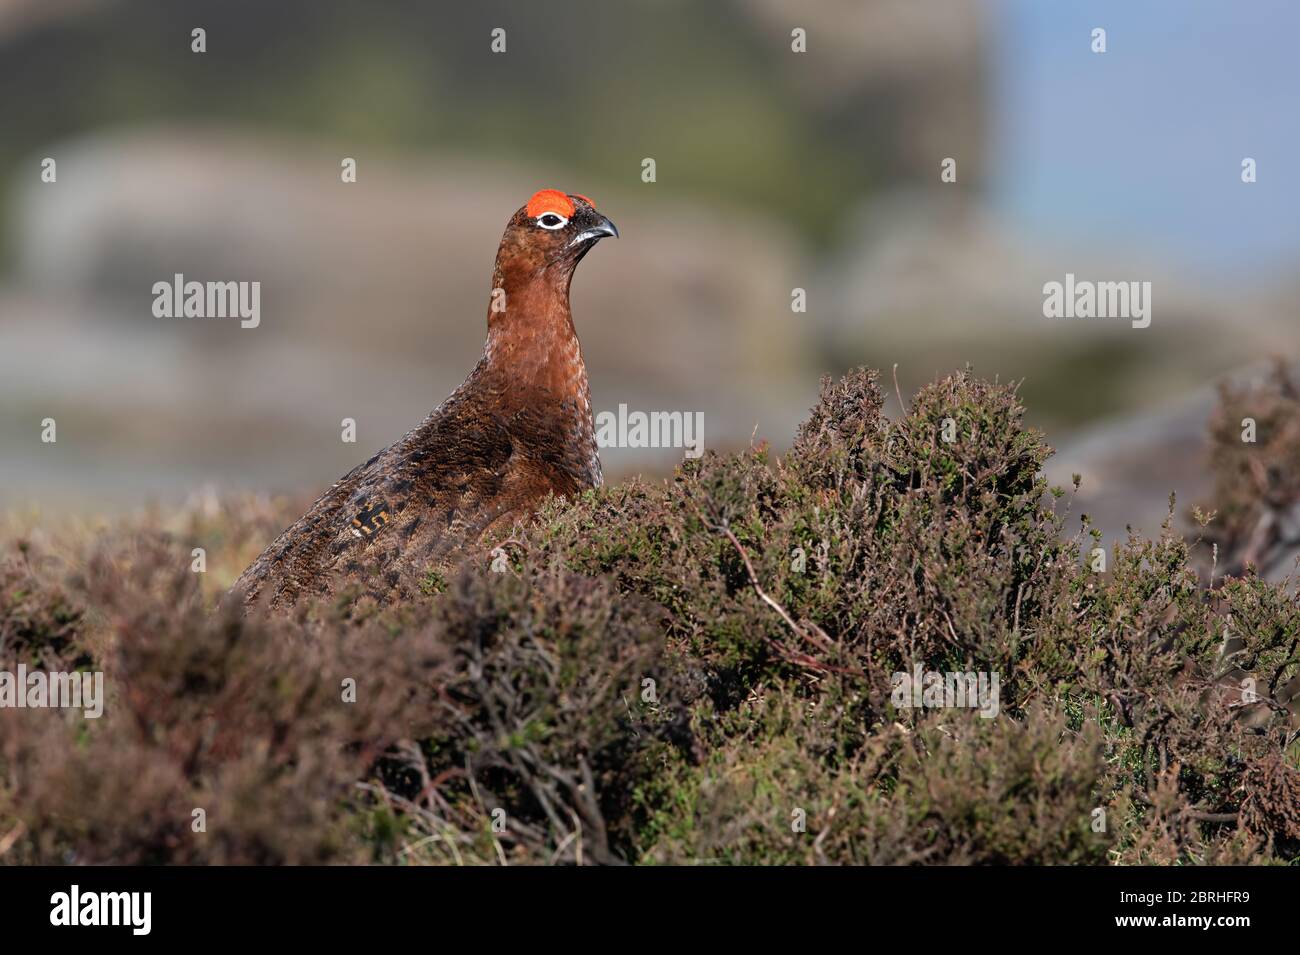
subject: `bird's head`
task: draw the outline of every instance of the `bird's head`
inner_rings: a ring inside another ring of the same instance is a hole
[[[611,220],[596,210],[594,202],[581,194],[569,194],[553,189],[542,189],[534,194],[525,205],[517,211],[508,224],[501,245],[501,257],[510,259],[512,265],[526,271],[553,269],[568,273],[600,239],[609,236],[618,237],[618,231]]]

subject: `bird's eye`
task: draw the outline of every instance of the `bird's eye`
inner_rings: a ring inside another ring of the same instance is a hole
[[[553,213],[546,213],[538,218],[537,222],[539,226],[551,230],[555,230],[561,228],[567,224],[568,220],[560,215]]]

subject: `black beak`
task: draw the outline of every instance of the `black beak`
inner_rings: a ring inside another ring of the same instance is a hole
[[[597,212],[594,216],[595,222],[576,236],[569,245],[573,245],[598,240],[604,237],[620,237],[617,228],[611,220]]]

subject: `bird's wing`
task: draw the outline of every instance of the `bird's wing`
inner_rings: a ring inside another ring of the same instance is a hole
[[[458,543],[469,540],[510,510],[515,496],[509,493],[515,449],[507,428],[477,403],[455,394],[417,428],[346,475],[321,496],[301,518],[282,533],[244,573],[234,587],[250,603],[262,598],[274,605],[288,603],[303,593],[331,594],[340,578],[386,575],[391,585],[399,571],[436,561]]]

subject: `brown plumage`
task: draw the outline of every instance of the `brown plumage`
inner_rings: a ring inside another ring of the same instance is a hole
[[[249,606],[261,601],[271,608],[285,608],[304,595],[328,596],[351,580],[388,588],[465,544],[532,512],[549,495],[570,495],[602,483],[586,370],[570,312],[569,289],[575,266],[598,240],[619,233],[583,196],[542,189],[510,219],[497,252],[484,355],[462,385],[412,431],[339,480],[245,570],[233,588]]]

